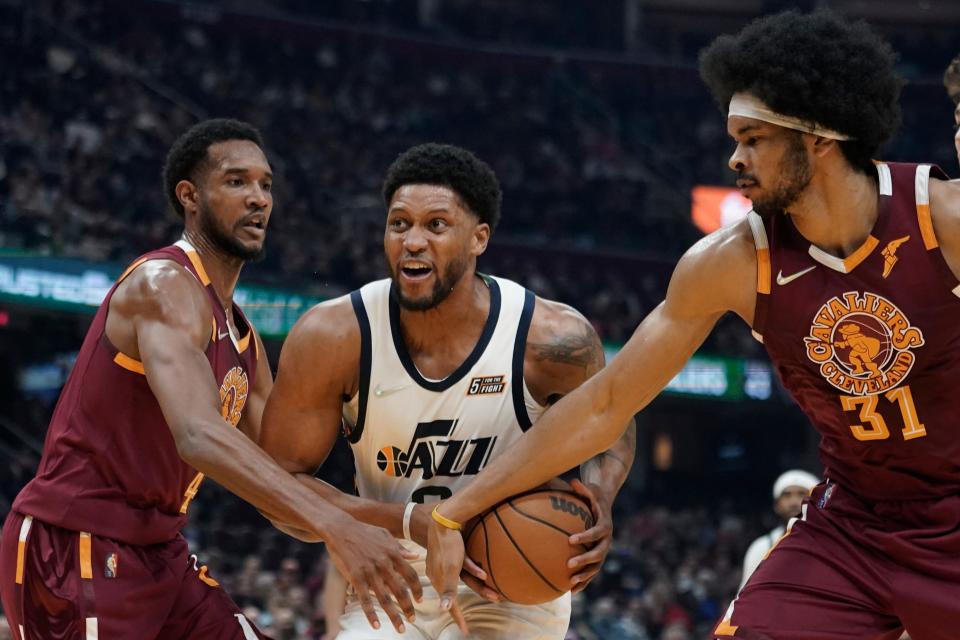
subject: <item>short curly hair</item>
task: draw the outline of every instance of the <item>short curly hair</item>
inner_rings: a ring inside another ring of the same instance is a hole
[[[943,79],[944,86],[947,90],[948,94],[955,105],[960,104],[960,54],[951,61],[951,62],[945,71]]]
[[[208,148],[215,143],[234,140],[247,140],[253,142],[259,147],[264,147],[260,132],[251,124],[234,119],[216,118],[199,122],[186,131],[175,141],[167,155],[162,173],[162,179],[165,193],[169,203],[177,215],[182,219],[185,215],[185,211],[176,194],[176,185],[182,180],[196,181],[196,171],[208,160]]]
[[[700,54],[700,73],[725,115],[733,93],[745,92],[756,96],[775,111],[816,123],[850,136],[852,140],[840,142],[841,151],[852,166],[866,173],[874,171],[872,161],[881,145],[893,135],[900,123],[899,96],[903,83],[894,70],[896,57],[891,47],[862,21],[848,22],[825,10],[810,13],[789,11],[755,20],[735,35],[720,36]]]
[[[494,230],[500,219],[502,195],[500,185],[491,167],[468,150],[452,145],[432,143],[427,143],[412,147],[399,155],[389,167],[382,189],[382,194],[387,207],[398,188],[410,184],[428,184],[448,187],[457,195],[471,212]]]

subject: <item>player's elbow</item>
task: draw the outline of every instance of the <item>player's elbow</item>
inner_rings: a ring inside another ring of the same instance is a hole
[[[178,454],[183,461],[201,472],[206,467],[210,457],[210,453],[215,449],[215,445],[212,441],[209,430],[197,421],[190,421],[172,430]]]

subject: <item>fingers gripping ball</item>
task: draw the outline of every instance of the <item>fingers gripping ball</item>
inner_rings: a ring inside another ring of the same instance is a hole
[[[574,494],[560,491],[537,491],[512,497],[489,510],[470,526],[465,534],[467,555],[487,573],[487,584],[501,593],[506,599],[521,604],[539,604],[555,599],[569,590],[570,581],[573,571],[566,566],[569,559],[586,551],[586,546],[569,544],[568,536],[588,530],[594,524],[589,504]]]

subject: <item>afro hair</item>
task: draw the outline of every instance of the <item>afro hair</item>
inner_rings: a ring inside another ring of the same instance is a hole
[[[866,173],[873,171],[872,162],[881,145],[893,135],[900,122],[899,94],[903,83],[894,71],[895,55],[890,46],[863,22],[848,22],[825,10],[806,14],[789,11],[755,20],[735,35],[720,36],[700,54],[700,73],[725,114],[733,93],[744,92],[752,94],[776,111],[824,126],[850,136],[851,140],[839,144],[849,164]]]
[[[220,118],[201,121],[182,134],[173,144],[166,158],[162,175],[165,194],[172,208],[182,219],[186,213],[176,194],[176,185],[183,180],[196,180],[195,171],[207,160],[209,147],[215,143],[234,140],[248,140],[263,148],[263,143],[259,131],[250,124],[232,119]]]
[[[410,184],[425,184],[449,187],[482,223],[488,224],[493,232],[499,220],[502,195],[500,186],[492,168],[468,150],[451,145],[432,143],[427,143],[412,147],[399,155],[389,168],[381,190],[385,202],[388,206],[396,191],[403,186]]]

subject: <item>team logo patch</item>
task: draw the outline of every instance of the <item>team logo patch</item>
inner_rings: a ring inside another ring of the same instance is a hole
[[[220,388],[220,413],[232,426],[236,427],[240,420],[248,393],[248,376],[241,367],[237,366],[229,370],[225,376]]]
[[[506,383],[506,376],[502,375],[495,375],[495,376],[473,377],[467,392],[467,396],[493,394],[498,394],[504,391]]]
[[[830,482],[825,489],[818,502],[818,509],[824,509],[830,500],[833,494],[836,486],[831,483]]]
[[[395,446],[384,446],[377,452],[376,463],[379,470],[389,477],[410,478],[416,474],[426,481],[436,477],[457,477],[465,475],[475,475],[487,464],[497,439],[496,435],[466,439],[453,438],[458,420],[435,420],[418,424],[405,450]]]
[[[881,252],[884,259],[884,264],[882,276],[885,280],[889,276],[898,260],[896,253],[900,246],[909,240],[910,236],[908,235],[892,241],[888,243],[886,247]]]
[[[912,326],[908,318],[888,299],[873,293],[848,292],[832,298],[819,309],[813,320],[809,336],[804,338],[808,358],[819,366],[821,374],[831,385],[849,395],[861,396],[881,393],[896,386],[907,377],[915,361],[914,349],[924,345],[923,335],[919,328]]]
[[[105,578],[117,578],[118,562],[118,557],[116,553],[110,553],[106,556],[104,574]]]

